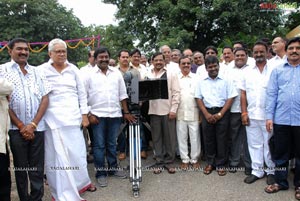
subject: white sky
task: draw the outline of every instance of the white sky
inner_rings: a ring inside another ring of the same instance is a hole
[[[114,15],[116,13],[117,9],[118,8],[114,5],[110,4],[105,4],[100,0],[58,0],[58,2],[62,5],[67,8],[67,10],[73,9],[73,11],[74,15],[78,17],[81,21],[84,26],[88,26],[92,24],[105,26],[110,24],[117,25]]]

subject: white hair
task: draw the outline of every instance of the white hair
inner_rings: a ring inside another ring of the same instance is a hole
[[[159,52],[161,52],[162,53],[164,48],[168,48],[170,51],[171,53],[171,49],[168,45],[164,45],[159,48]]]
[[[56,38],[52,40],[51,40],[48,45],[48,52],[53,51],[54,46],[57,44],[63,44],[66,49],[67,49],[67,45],[66,45],[65,41],[61,40],[63,39]]]

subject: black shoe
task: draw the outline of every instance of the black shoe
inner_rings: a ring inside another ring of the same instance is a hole
[[[93,163],[94,161],[93,156],[89,155],[87,157],[87,162],[89,163]]]
[[[290,170],[294,175],[295,173],[295,168],[291,168]]]
[[[236,173],[238,168],[238,166],[229,166],[229,172],[232,173]]]
[[[253,183],[258,180],[260,179],[260,178],[252,174],[251,175],[245,178],[244,181],[245,183],[249,184]]]
[[[250,176],[251,175],[252,169],[250,168],[245,168],[245,175]]]
[[[276,183],[275,178],[273,174],[269,174],[268,176],[267,174],[267,183],[268,185],[272,185],[272,184]]]

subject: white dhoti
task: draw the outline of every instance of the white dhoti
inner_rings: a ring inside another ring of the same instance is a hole
[[[48,129],[45,133],[45,167],[46,171],[47,179],[52,195],[55,200],[62,201],[80,201],[85,199],[80,197],[80,193],[82,193],[90,187],[91,183],[88,173],[87,167],[86,154],[86,149],[82,131],[80,130],[79,126],[69,126],[56,129]]]

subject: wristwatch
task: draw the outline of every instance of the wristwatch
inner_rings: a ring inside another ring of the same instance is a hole
[[[222,113],[220,112],[216,114],[220,117],[222,117]]]

